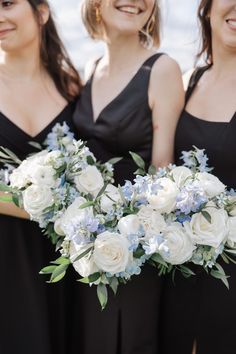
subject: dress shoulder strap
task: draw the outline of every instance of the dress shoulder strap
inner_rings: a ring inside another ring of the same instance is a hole
[[[202,76],[205,72],[205,71],[209,69],[210,66],[208,64],[207,66],[201,67],[197,67],[192,74],[190,78],[188,86],[185,97],[185,103],[186,105],[193,92],[197,84]]]

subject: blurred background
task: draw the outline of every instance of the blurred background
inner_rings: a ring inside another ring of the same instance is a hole
[[[162,16],[162,44],[160,50],[169,54],[178,61],[183,72],[193,67],[195,58],[199,45],[198,39],[199,35],[197,23],[197,12],[198,0],[161,0]],[[80,15],[80,7],[83,0],[49,0],[57,20],[58,26],[64,40],[67,48],[79,70],[82,72],[86,62],[94,57],[98,57],[103,51],[103,44],[90,40],[83,26]]]

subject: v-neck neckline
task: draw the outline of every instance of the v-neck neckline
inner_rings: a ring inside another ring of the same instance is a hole
[[[56,124],[56,123],[60,118],[63,113],[68,109],[69,105],[69,102],[50,122],[40,131],[33,136],[22,129],[22,128],[9,118],[1,111],[0,112],[1,117],[6,121],[16,130],[29,139],[33,140],[37,140],[40,136],[52,126]]]
[[[96,119],[95,120],[94,114],[92,92],[92,88],[93,80],[96,68],[97,65],[99,60],[96,61],[94,70],[88,82],[89,86],[89,102],[90,106],[92,123],[96,126],[96,125],[101,119],[104,112],[118,100],[122,97],[129,88],[133,82],[138,76],[140,73],[142,69],[147,63],[150,59],[156,56],[160,55],[160,53],[156,53],[154,54],[153,54],[145,60],[127,84],[122,88],[120,92],[105,105],[102,109],[98,115]]]

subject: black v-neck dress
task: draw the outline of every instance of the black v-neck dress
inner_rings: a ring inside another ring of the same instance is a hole
[[[203,272],[189,279],[185,279],[180,275],[176,280],[175,286],[170,278],[164,281],[162,300],[161,332],[160,336],[162,345],[160,353],[165,354],[179,353],[184,354],[191,354],[193,342],[196,338],[197,346],[196,354],[236,354],[236,265],[222,263],[226,273],[229,277],[229,291],[221,281],[208,276]],[[217,122],[207,121],[192,115],[184,110],[181,116],[176,130],[175,151],[176,164],[182,165],[180,158],[182,150],[189,151],[194,145],[201,149],[205,147],[209,160],[209,166],[214,167],[213,173],[225,184],[230,188],[236,188],[236,111],[229,122]],[[188,100],[201,77],[208,67],[204,67],[196,71],[191,79],[186,98]]]
[[[66,349],[65,335],[66,331],[65,318],[66,303],[65,292],[65,283],[51,285],[46,283],[46,278],[39,274],[40,269],[45,266],[56,257],[53,247],[48,239],[43,235],[35,222],[5,215],[0,215],[0,277],[1,281],[0,300],[0,354],[69,354]],[[36,150],[27,142],[32,141],[42,143],[55,124],[64,121],[73,129],[72,116],[74,104],[69,104],[56,118],[35,137],[31,137],[7,118],[4,114],[0,112],[0,145],[9,149],[22,159]]]
[[[160,285],[160,280],[155,269],[147,266],[141,276],[135,277],[126,286],[120,286],[116,298],[110,293],[109,301],[106,309],[102,313],[96,295],[96,289],[82,284],[75,284],[75,290],[78,294],[77,300],[75,304],[74,319],[75,341],[74,346],[70,354],[93,354],[97,353],[110,354],[157,354],[158,334],[158,320]],[[124,184],[125,180],[133,180],[134,172],[137,168],[130,156],[129,151],[135,152],[142,156],[148,166],[151,162],[153,133],[152,114],[148,104],[148,89],[151,70],[153,65],[161,54],[154,54],[144,63],[122,92],[103,109],[95,123],[93,119],[93,111],[91,99],[91,93],[92,77],[87,83],[78,102],[74,117],[74,122],[77,127],[79,138],[87,141],[90,149],[100,161],[104,162],[114,157],[124,157],[115,167],[114,174],[116,184]]]

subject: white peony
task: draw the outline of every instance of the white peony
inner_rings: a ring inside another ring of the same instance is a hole
[[[33,167],[33,168],[30,175],[31,179],[31,182],[40,186],[44,186],[53,187],[55,184],[56,179],[55,176],[55,170],[50,166],[45,165],[41,165],[35,164]]]
[[[93,245],[92,243],[84,245],[83,246],[75,244],[74,242],[70,242],[70,252],[69,250],[70,255],[70,259],[72,263],[75,270],[83,277],[87,277],[92,274],[96,272],[98,272],[98,268],[94,262],[94,258],[92,252],[87,253],[85,256],[76,261],[75,261],[78,256],[88,250]]]
[[[106,231],[97,236],[94,245],[94,260],[98,268],[104,272],[108,272],[112,274],[123,272],[126,268],[129,263],[132,259],[132,255],[129,249],[129,243],[126,237],[123,235]]]
[[[236,243],[236,216],[232,216],[234,217],[229,217],[228,220],[229,233],[228,235],[227,242],[233,247]]]
[[[140,230],[141,225],[139,219],[137,215],[128,215],[126,216],[121,218],[118,223],[118,229],[120,232],[122,234],[126,236],[132,234],[137,234]]]
[[[179,166],[172,169],[171,174],[175,182],[180,189],[184,184],[188,178],[192,176],[192,173],[190,169],[184,166]]]
[[[31,185],[31,186],[26,189],[23,193],[23,202],[24,208],[32,217],[33,218],[37,218],[41,215],[43,214],[44,210],[52,205],[54,201],[52,193],[50,188],[46,186]]]
[[[66,234],[65,230],[67,225],[70,223],[73,218],[83,216],[86,214],[90,216],[93,216],[93,211],[92,207],[82,208],[80,207],[88,201],[85,198],[81,197],[77,197],[72,204],[68,207],[64,213],[60,218],[55,221],[54,228],[55,232],[59,235],[64,235]]]
[[[219,247],[221,243],[225,241],[228,233],[228,215],[224,209],[218,209],[215,207],[211,206],[206,208],[206,210],[209,214],[211,218],[211,223],[204,217],[202,213],[197,213],[193,215],[190,222],[185,222],[184,225],[186,231],[194,242],[201,245],[211,246],[215,248]]]
[[[78,191],[92,194],[95,198],[104,185],[104,181],[102,175],[99,171],[96,166],[92,166],[88,165],[78,176],[75,177],[74,181],[78,190]]]
[[[193,252],[196,248],[192,241],[188,235],[183,227],[178,223],[172,223],[166,228],[163,234],[165,240],[159,247],[159,252],[164,260],[169,263],[173,265],[183,264],[191,259]]]
[[[153,235],[156,235],[160,233],[165,229],[166,225],[166,223],[163,216],[161,215],[159,211],[154,210],[150,205],[146,205],[148,206],[142,206],[139,211],[137,215],[137,216],[145,231],[145,237],[148,238],[153,237]]]
[[[216,196],[225,191],[226,186],[215,176],[211,174],[206,172],[201,172],[203,173],[198,173],[196,174],[196,178],[198,179],[200,187],[201,187],[209,198],[215,197]]]
[[[157,194],[151,194],[147,196],[148,201],[152,207],[162,213],[169,213],[173,211],[175,207],[176,203],[176,197],[179,191],[179,190],[175,182],[171,181],[169,178],[164,177],[159,180],[162,189],[158,190]]]
[[[112,185],[113,184],[108,184],[103,195],[102,195],[100,203],[101,205],[101,210],[106,213],[107,213],[113,208],[114,204],[119,204],[117,203],[121,202],[121,197],[118,188]]]
[[[20,168],[14,169],[9,178],[10,182],[10,185],[14,188],[20,188],[18,189],[24,188],[30,183],[30,179],[27,173],[25,173],[24,169],[19,167]]]

